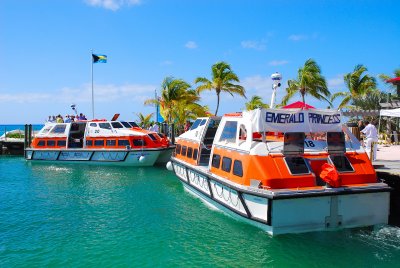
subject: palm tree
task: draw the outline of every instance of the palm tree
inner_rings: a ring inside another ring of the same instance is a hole
[[[153,115],[153,113],[146,115],[141,114],[143,113],[139,113],[137,114],[138,118],[138,122],[139,126],[146,129],[150,127],[151,123],[152,125],[151,119]]]
[[[376,82],[375,78],[365,73],[368,69],[362,65],[356,65],[353,72],[344,75],[345,84],[349,91],[345,92],[338,92],[332,95],[332,101],[338,97],[343,97],[343,99],[338,108],[343,108],[353,101],[357,98],[363,97],[374,90],[376,87]]]
[[[160,99],[149,99],[145,101],[145,105],[153,104],[160,105],[160,112],[163,117],[167,123],[173,123],[174,110],[179,102],[185,100],[189,97],[187,90],[190,89],[190,85],[182,79],[176,79],[172,77],[166,77],[163,82],[161,86],[162,88],[161,95]],[[194,95],[190,95],[191,101],[197,100]]]
[[[363,96],[357,97],[355,97],[352,101],[353,105],[363,110],[379,110],[380,108],[380,102],[385,99],[387,98],[387,94],[377,89],[373,89],[369,92],[370,93]]]
[[[250,100],[250,101],[245,103],[246,109],[247,110],[253,110],[259,108],[269,108],[269,105],[262,102],[262,98],[260,96],[254,95]]]
[[[220,97],[220,92],[226,92],[232,95],[237,94],[246,98],[245,95],[245,90],[242,86],[232,83],[235,82],[240,82],[238,77],[231,69],[230,65],[225,62],[218,62],[212,66],[212,79],[211,81],[204,77],[199,77],[195,79],[195,84],[200,84],[196,89],[198,94],[205,90],[210,90],[214,89],[217,95],[217,105],[215,115],[217,115],[219,107]]]
[[[313,59],[309,59],[305,62],[304,66],[299,69],[297,79],[289,80],[288,82],[288,86],[286,89],[286,94],[283,98],[281,103],[283,106],[287,104],[289,100],[298,92],[301,94],[302,100],[305,104],[305,95],[310,95],[319,100],[324,100],[330,103],[328,99],[330,95],[330,92],[327,87],[325,78],[321,74],[321,69]]]
[[[186,94],[186,98],[182,100],[177,103],[174,109],[174,115],[175,121],[177,128],[183,130],[185,125],[186,121],[195,119],[198,117],[203,117],[207,116],[208,108],[207,106],[203,106],[197,103],[197,101],[199,98],[195,90],[189,90]]]

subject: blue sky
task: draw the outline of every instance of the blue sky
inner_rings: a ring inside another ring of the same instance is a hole
[[[272,1],[244,0],[30,0],[1,0],[0,8],[0,124],[19,123],[43,123],[49,114],[71,114],[70,104],[75,103],[80,111],[91,117],[91,48],[95,53],[108,55],[107,64],[94,64],[95,114],[97,118],[111,118],[114,113],[120,113],[123,119],[136,119],[139,112],[146,114],[154,112],[154,107],[143,105],[144,100],[153,97],[156,89],[159,93],[162,80],[167,76],[181,78],[192,84],[197,76],[211,77],[211,65],[221,60],[229,62],[239,77],[248,97],[259,94],[267,104],[271,101],[271,74],[277,71],[283,75],[283,86],[278,93],[278,102],[282,98],[287,79],[295,78],[299,67],[309,58],[313,58],[319,64],[332,92],[344,90],[343,75],[352,71],[356,64],[365,64],[371,75],[392,74],[395,68],[400,68],[400,1],[394,1],[308,0],[300,1],[278,0]],[[223,94],[219,114],[242,110],[247,99]],[[211,111],[215,111],[216,99],[214,92],[201,93],[202,104],[209,106]],[[309,97],[307,103],[322,108],[328,106]],[[389,88],[381,82],[378,87],[384,91]],[[301,99],[297,95],[293,101]]]

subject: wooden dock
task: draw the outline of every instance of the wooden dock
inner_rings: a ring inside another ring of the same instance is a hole
[[[4,154],[9,155],[23,155],[24,153],[24,140],[22,139],[8,139],[6,140],[0,141],[0,155]]]

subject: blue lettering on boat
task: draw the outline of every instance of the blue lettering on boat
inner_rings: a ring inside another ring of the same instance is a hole
[[[266,112],[266,122],[269,123],[287,124],[288,123],[304,123],[304,113],[291,114],[287,113],[278,113]]]
[[[309,122],[315,124],[336,124],[340,123],[340,114],[329,115],[325,115],[313,113],[309,113]]]

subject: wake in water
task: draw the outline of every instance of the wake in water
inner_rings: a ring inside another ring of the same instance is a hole
[[[383,261],[391,258],[400,254],[400,228],[393,226],[384,225],[382,226],[376,226],[373,231],[362,231],[358,233],[354,238],[359,239],[364,243],[368,245],[368,247],[375,248],[374,256],[378,259]]]

